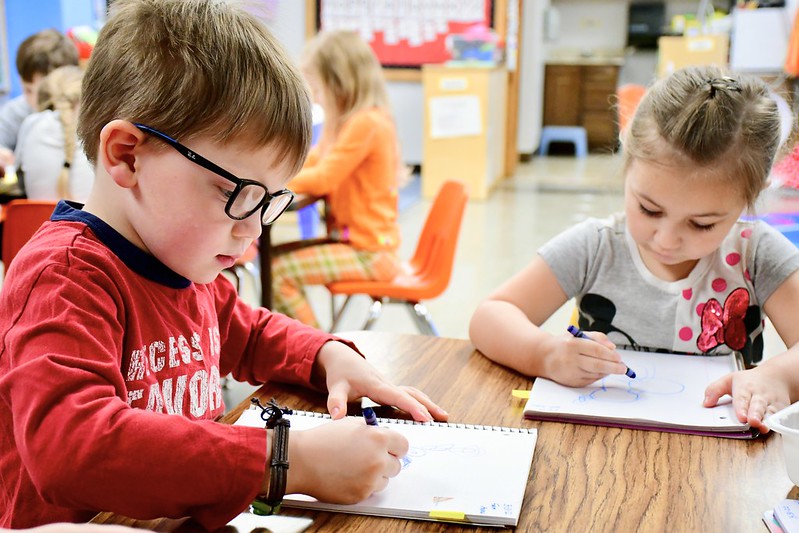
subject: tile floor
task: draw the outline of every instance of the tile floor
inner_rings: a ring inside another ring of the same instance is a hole
[[[487,201],[469,201],[460,235],[454,270],[449,287],[443,295],[426,304],[441,335],[447,337],[468,338],[468,323],[475,307],[491,291],[532,259],[538,247],[551,237],[575,223],[591,216],[601,217],[622,208],[621,160],[617,155],[591,155],[583,159],[568,157],[535,157],[529,162],[519,164],[515,175],[499,183]],[[404,242],[401,249],[401,258],[411,257],[430,202],[421,199],[402,210],[400,217]],[[415,327],[407,311],[400,305],[384,306],[384,313],[375,326],[374,330],[410,333],[416,333]],[[356,297],[351,303],[339,330],[359,329],[366,316],[370,300],[365,297]],[[309,296],[323,327],[330,324],[330,297],[323,288],[310,288]],[[299,238],[296,221],[289,215],[284,215],[273,229],[273,240],[277,242]],[[568,320],[574,304],[568,303],[543,326],[547,331],[561,331]],[[249,385],[231,382],[228,392],[227,405],[234,405],[253,390]],[[766,337],[766,355],[773,354],[785,349],[776,333]],[[244,288],[244,298],[252,299],[253,293]],[[777,205],[785,210],[785,200],[779,200]],[[799,202],[787,200],[794,207]]]

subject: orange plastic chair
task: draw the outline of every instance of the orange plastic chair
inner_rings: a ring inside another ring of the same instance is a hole
[[[621,86],[617,89],[618,107],[619,131],[623,131],[633,117],[639,103],[646,91],[646,87],[638,84],[626,84]]]
[[[44,222],[50,219],[57,203],[56,201],[44,201],[22,199],[11,201],[3,207],[3,216],[4,220],[3,227],[2,260],[6,273],[8,271],[10,264],[19,251],[28,241]]]
[[[403,263],[400,273],[391,281],[343,281],[327,284],[333,300],[333,323],[330,330],[335,330],[351,297],[356,294],[364,294],[372,297],[372,305],[363,329],[369,330],[382,313],[382,306],[387,303],[402,303],[408,307],[417,327],[422,334],[439,335],[429,313],[421,301],[437,297],[447,288],[451,277],[458,237],[468,197],[465,186],[458,181],[447,181],[441,186],[425,221],[413,258]],[[346,299],[337,312],[335,309],[335,295],[346,295]]]

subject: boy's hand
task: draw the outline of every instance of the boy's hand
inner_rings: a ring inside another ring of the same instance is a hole
[[[328,411],[335,420],[346,416],[347,402],[363,397],[367,397],[380,404],[397,407],[410,414],[418,421],[447,420],[448,414],[434,403],[427,395],[413,387],[397,386],[390,383],[362,357],[343,343],[332,341],[326,343],[319,351],[316,363],[324,374],[324,379],[328,392]]]
[[[390,478],[396,476],[401,470],[400,458],[406,455],[409,447],[407,440],[400,434],[387,428],[367,426],[363,419],[354,417],[329,423],[307,431],[291,431],[289,441],[289,453],[291,464],[287,479],[287,494],[299,492],[326,502],[345,504],[356,503],[385,488]]]
[[[546,358],[546,373],[542,376],[564,385],[572,387],[584,387],[610,374],[625,374],[627,368],[621,361],[621,357],[616,350],[616,346],[609,340],[605,334],[597,332],[586,332],[592,339],[577,338],[569,334],[552,337]]]
[[[764,418],[790,405],[790,392],[785,380],[777,376],[769,376],[769,369],[765,366],[760,366],[752,369],[730,373],[709,385],[706,390],[703,405],[707,407],[712,407],[717,405],[720,398],[726,394],[732,395],[734,410],[738,419],[763,433],[767,433],[769,429],[763,422]]]

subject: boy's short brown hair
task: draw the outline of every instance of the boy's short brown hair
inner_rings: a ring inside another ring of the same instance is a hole
[[[274,144],[278,158],[293,162],[287,166],[294,174],[301,166],[311,140],[311,105],[309,93],[301,77],[281,47],[259,20],[242,8],[224,0],[116,0],[112,7],[112,14],[100,32],[84,78],[78,132],[89,160],[96,164],[101,129],[110,121],[120,119],[145,124],[181,141],[202,135],[222,144],[236,140],[254,148]]]
[[[46,75],[53,70],[59,67],[69,65],[78,65],[78,52],[73,42],[67,37],[54,29],[45,29],[26,38],[20,45],[17,52],[16,61],[17,71],[24,82],[31,83],[36,74]]]

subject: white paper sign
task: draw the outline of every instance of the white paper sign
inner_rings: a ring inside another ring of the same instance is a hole
[[[482,119],[479,98],[475,95],[458,95],[460,96],[432,97],[429,102],[430,124],[430,135],[432,139],[472,136],[482,135]]]

